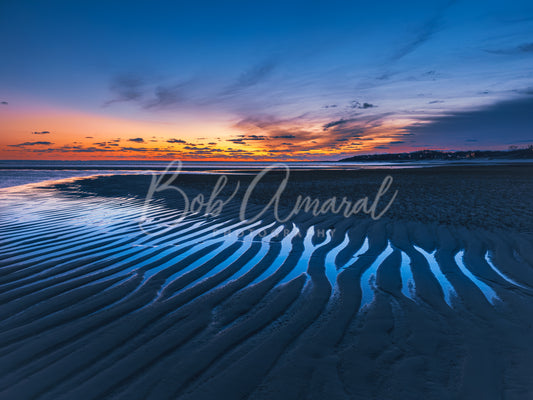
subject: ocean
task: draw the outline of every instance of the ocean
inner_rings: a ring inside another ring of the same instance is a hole
[[[147,161],[131,160],[109,161],[104,160],[90,161],[36,160],[0,160],[0,188],[4,188],[47,181],[55,181],[69,178],[116,174],[148,174],[166,169],[171,161]],[[522,160],[502,160],[442,161],[394,162],[368,162],[364,163],[344,162],[284,162],[292,169],[333,169],[350,170],[383,168],[388,169],[431,167],[435,166],[473,164],[479,165],[490,164],[503,164],[520,162]],[[182,165],[182,173],[208,173],[223,174],[242,173],[246,170],[257,171],[276,163],[274,162],[257,162],[185,161]]]

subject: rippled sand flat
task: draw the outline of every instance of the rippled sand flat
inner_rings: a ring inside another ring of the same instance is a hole
[[[1,190],[0,240],[0,399],[301,399],[533,399],[531,376],[533,369],[533,233],[527,227],[531,217],[531,199],[516,194],[530,190],[533,185],[525,175],[501,168],[485,175],[483,171],[440,171],[438,180],[426,172],[394,172],[398,197],[386,217],[376,221],[365,216],[313,215],[302,213],[282,224],[269,211],[253,223],[239,220],[239,197],[227,204],[220,216],[189,215],[177,224],[183,210],[171,195],[155,197],[147,206],[144,200],[150,177],[119,176],[70,181],[47,187],[35,185]],[[345,195],[374,194],[385,172],[351,172],[341,175],[324,171],[310,179],[301,171],[288,193],[282,210],[290,208],[291,196],[302,193],[323,198],[358,187]],[[180,181],[191,196],[209,189],[216,177],[189,176]],[[262,209],[275,184],[274,180],[260,187],[248,210],[252,215]],[[510,208],[500,205],[509,196]]]

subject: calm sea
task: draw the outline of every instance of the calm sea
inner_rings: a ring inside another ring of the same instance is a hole
[[[152,172],[165,170],[170,161],[140,161],[132,160],[110,161],[78,161],[16,160],[0,160],[0,188],[4,188],[26,184],[52,180],[58,180],[75,177],[115,174],[148,174]],[[462,163],[460,162],[432,161],[420,161],[418,162],[379,162],[357,163],[335,162],[285,162],[292,169],[365,169],[388,168],[393,169],[426,167]],[[233,173],[245,170],[260,170],[274,163],[272,162],[199,162],[183,162],[183,173]],[[484,164],[493,163],[485,160],[469,161],[468,163]]]

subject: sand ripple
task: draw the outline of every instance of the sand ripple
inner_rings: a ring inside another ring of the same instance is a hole
[[[0,252],[0,398],[19,399],[183,398],[187,399],[238,398],[415,398],[420,392],[429,398],[464,398],[474,392],[478,398],[528,398],[533,388],[523,371],[531,371],[533,355],[530,345],[533,284],[532,241],[528,236],[415,223],[352,221],[337,217],[310,219],[304,216],[283,225],[269,217],[251,224],[237,220],[237,210],[230,209],[221,217],[190,216],[176,225],[180,213],[156,202],[149,207],[139,228],[141,201],[125,198],[64,198],[44,194],[27,198],[22,194],[3,195],[5,207],[0,220],[1,247]]]

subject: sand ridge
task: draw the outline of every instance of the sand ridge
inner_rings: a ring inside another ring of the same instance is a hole
[[[161,197],[150,204],[140,230],[138,225],[143,198],[114,189],[112,193],[94,194],[91,179],[64,190],[50,187],[28,193],[22,190],[3,193],[3,203],[11,212],[1,214],[0,285],[0,398],[85,399],[118,398],[139,399],[284,398],[393,399],[444,398],[527,399],[533,392],[529,377],[533,356],[530,344],[533,285],[533,240],[529,234],[515,230],[464,226],[390,218],[352,220],[338,215],[313,217],[303,214],[282,225],[271,214],[251,224],[238,218],[239,205],[229,204],[225,214],[215,217],[192,215],[175,225],[179,210]]]

